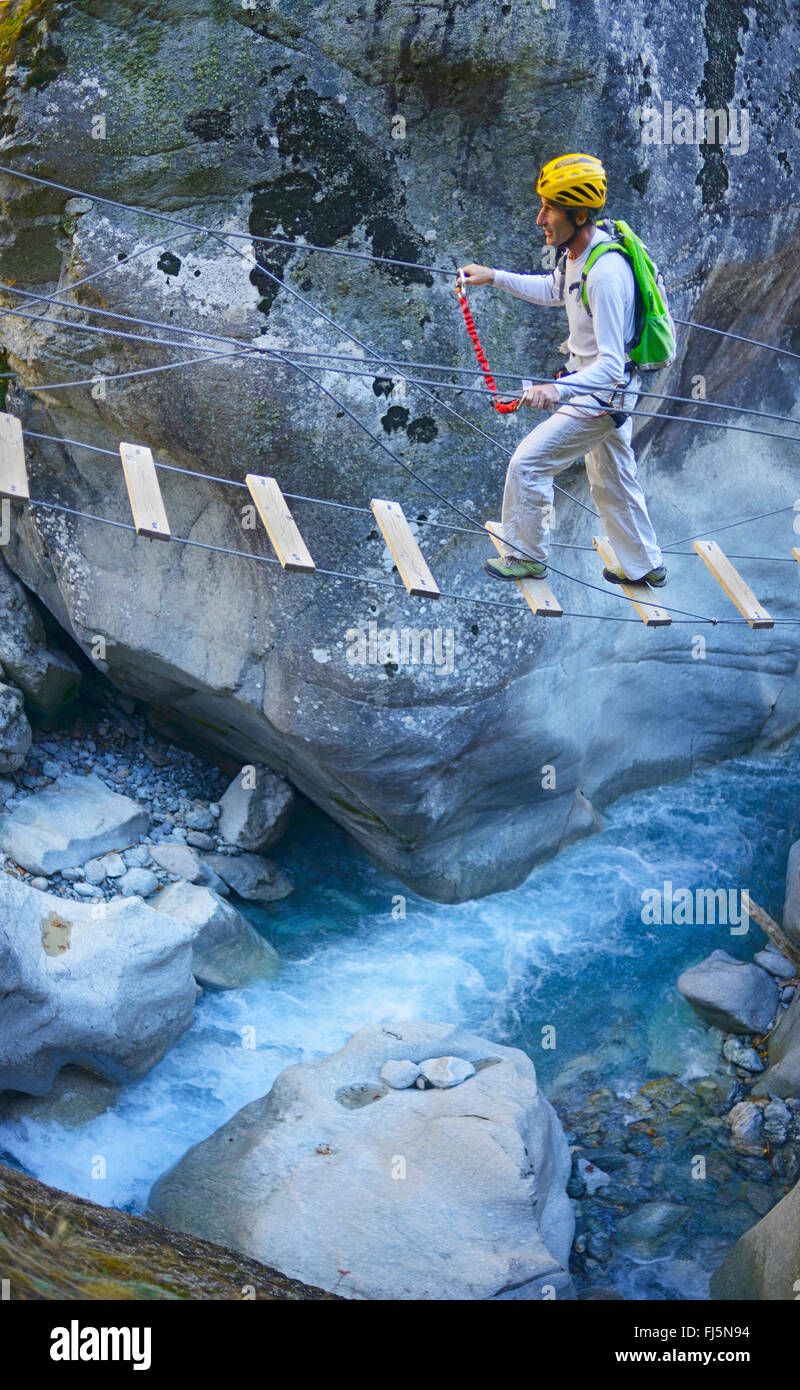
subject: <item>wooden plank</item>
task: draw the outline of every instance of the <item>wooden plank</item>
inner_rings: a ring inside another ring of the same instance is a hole
[[[516,581],[528,605],[537,616],[563,617],[563,610],[545,579],[537,579],[532,577]],[[503,531],[502,523],[498,521],[488,521],[485,525],[492,535],[492,539],[500,555],[504,554],[501,542]]]
[[[119,448],[133,517],[137,533],[151,538],[169,541],[171,537],[170,529],[162,498],[150,447],[121,442]]]
[[[21,422],[18,417],[5,413],[0,413],[0,497],[18,500],[28,500],[30,496],[26,467]]]
[[[314,572],[315,565],[275,478],[248,474],[245,480],[261,519],[283,568],[290,571]]]
[[[693,542],[694,549],[704,562],[735,606],[745,617],[752,628],[773,628],[774,621],[715,541],[699,540]]]
[[[371,499],[370,505],[402,579],[410,595],[439,598],[440,591],[427,564],[399,503],[380,499]]]
[[[619,586],[629,598],[637,612],[647,626],[666,626],[671,624],[671,617],[666,610],[653,601],[655,596],[654,590],[642,581],[633,583],[624,583]],[[607,537],[593,537],[592,542],[603,560],[606,568],[616,570],[621,569],[615,550]]]
[[[749,917],[759,925],[779,952],[794,966],[796,971],[800,974],[800,947],[794,944],[775,920],[762,908],[750,898],[749,891],[745,889],[742,893],[742,907]]]

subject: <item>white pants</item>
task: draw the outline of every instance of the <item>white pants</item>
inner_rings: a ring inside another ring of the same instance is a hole
[[[619,429],[608,413],[599,413],[596,402],[585,394],[574,399],[586,401],[588,408],[579,408],[566,401],[521,441],[510,461],[505,484],[502,512],[505,558],[520,558],[515,546],[537,560],[545,562],[554,494],[553,477],[584,455],[592,498],[624,573],[635,580],[662,564],[662,557],[637,474],[636,458],[631,445],[633,421],[630,416]],[[638,394],[628,391],[624,397],[624,408],[633,409]]]

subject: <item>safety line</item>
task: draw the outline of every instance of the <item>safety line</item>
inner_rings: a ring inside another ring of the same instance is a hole
[[[391,258],[344,250],[250,233],[230,231],[223,234],[239,240],[283,246],[299,252],[311,251],[381,264],[395,265],[434,274],[452,276],[457,267],[437,267]],[[208,235],[221,235],[206,226],[142,208],[68,186],[0,164],[0,172],[79,197]],[[714,333],[798,359],[800,354],[774,345],[689,320],[674,318],[675,322],[684,326]]]
[[[201,329],[191,329],[79,304],[73,304],[6,285],[0,285],[4,289],[26,298],[45,301],[63,308],[113,318],[117,320],[237,345],[237,353],[220,353],[210,348],[201,350],[208,354],[207,359],[188,359],[184,362],[162,365],[103,377],[104,380],[121,380],[130,376],[145,375],[193,364],[198,361],[252,355],[272,357],[279,349],[251,344],[242,345],[243,340],[207,332]],[[459,393],[486,395],[480,388],[442,381],[424,381],[396,371],[401,381],[417,387],[426,395],[510,457],[512,451],[455,409],[431,394],[426,388],[453,390]],[[98,334],[104,334],[121,340],[143,342],[153,346],[182,347],[186,344],[89,324],[54,318],[45,318],[40,314],[9,310],[16,317],[35,320],[44,324]],[[751,427],[687,416],[680,416],[661,411],[642,411],[633,409],[625,413],[645,419],[670,421],[749,433],[755,436],[779,439],[800,443],[800,437],[773,431],[756,430]],[[746,414],[753,414],[790,423],[800,423],[800,419],[713,401],[698,402],[694,399],[638,390],[637,395],[663,400],[674,400],[695,406],[699,404]],[[297,296],[305,305],[321,315],[339,332],[349,336],[378,362],[396,369],[399,364],[396,359],[380,356],[303,297]],[[325,368],[320,364],[313,363],[318,370],[329,370],[343,376],[376,377],[376,373],[364,362],[364,369]],[[94,384],[98,377],[34,386],[33,390],[53,390]],[[554,488],[597,517],[596,511],[554,482]],[[596,405],[572,399],[561,403],[589,410],[598,410]],[[593,395],[597,388],[576,386],[576,393]],[[273,276],[279,286],[294,294],[293,288]],[[540,384],[551,384],[550,378],[542,378]],[[2,373],[8,377],[18,377],[18,373]],[[288,358],[292,365],[299,365]]]
[[[121,522],[87,513],[61,504],[30,499],[28,505],[73,516],[99,524],[107,525],[136,534],[136,527],[130,523]],[[243,552],[220,546],[172,535],[169,540],[211,552],[273,565],[281,565],[278,559],[249,552]],[[317,568],[314,574],[390,589],[399,596],[408,597],[405,587],[385,581],[339,571]],[[520,614],[526,612],[526,606],[523,602],[515,603],[441,591],[440,597],[485,606],[506,608]],[[563,616],[585,618],[595,621],[627,622],[639,624],[641,619],[579,612],[565,612]],[[700,618],[696,615],[690,615],[679,624],[686,625],[697,620],[712,625],[746,625],[747,619],[732,619]],[[800,623],[800,618],[788,619],[776,618],[773,622],[792,625]]]

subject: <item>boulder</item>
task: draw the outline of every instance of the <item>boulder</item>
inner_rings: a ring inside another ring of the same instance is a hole
[[[0,1087],[38,1094],[47,1092],[60,1068],[68,1062],[88,1066],[116,1084],[129,1082],[145,1075],[190,1026],[197,989],[191,972],[192,928],[154,910],[136,898],[89,905],[43,893],[10,876],[0,874]]]
[[[753,1093],[760,1096],[771,1095],[784,1098],[800,1098],[800,991],[798,991],[767,1042],[768,1068],[758,1079],[753,1088]]]
[[[287,1273],[354,1298],[388,1300],[537,1299],[575,1295],[566,1269],[575,1223],[566,1189],[571,1167],[568,1147],[555,1112],[539,1090],[532,1061],[521,1050],[500,1046],[445,1022],[407,1021],[363,1028],[339,1051],[320,1060],[289,1067],[279,1075],[268,1095],[244,1107],[214,1134],[190,1150],[152,1187],[149,1213],[170,1226],[277,1264]],[[380,1070],[388,1060],[420,1062],[434,1054],[460,1057],[476,1066],[476,1074],[452,1089],[394,1089],[379,1083]]]
[[[294,794],[290,784],[263,765],[248,765],[243,768],[220,799],[219,829],[226,842],[247,851],[261,852],[277,844],[283,836],[288,825],[294,800]]]
[[[0,683],[0,772],[13,772],[22,767],[32,740],[32,732],[24,710],[24,702],[20,691],[11,685]]]
[[[678,979],[678,988],[694,1010],[705,1022],[726,1032],[741,1034],[757,1034],[766,1032],[774,1020],[779,1004],[778,990],[773,976],[759,966],[738,960],[719,948],[701,962],[683,972]]]
[[[65,653],[48,648],[43,622],[27,592],[0,555],[0,662],[8,677],[22,692],[25,698],[39,712],[48,717],[53,717],[76,696],[80,688],[81,676],[77,666]]]
[[[715,1300],[770,1301],[795,1301],[800,1293],[800,1182],[736,1243],[712,1276],[710,1283],[710,1297]]]
[[[152,860],[168,873],[190,883],[197,883],[210,888],[222,896],[227,896],[229,890],[224,880],[200,856],[194,849],[187,845],[176,843],[160,843],[149,847]]]
[[[29,796],[15,809],[0,820],[0,847],[18,863],[32,872],[48,874],[85,864],[87,860],[130,844],[148,831],[149,816],[134,800],[109,790],[96,775],[64,774],[54,784]]]
[[[201,985],[219,988],[241,988],[259,978],[269,978],[276,975],[280,967],[280,958],[274,949],[232,905],[207,888],[180,880],[167,888],[152,902],[155,909],[191,926],[193,930],[192,972]]]
[[[294,889],[292,883],[272,862],[260,856],[248,853],[237,855],[216,854],[203,856],[203,862],[216,873],[243,899],[261,902],[275,901],[288,897]]]
[[[785,933],[794,944],[800,947],[800,839],[791,845],[788,857],[785,882],[785,890],[782,923]]]

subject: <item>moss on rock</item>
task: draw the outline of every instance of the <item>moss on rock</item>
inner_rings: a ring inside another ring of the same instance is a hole
[[[27,1175],[0,1163],[0,1267],[9,1281],[11,1300],[113,1300],[186,1299],[231,1300],[246,1298],[294,1301],[335,1299],[336,1295],[306,1285],[242,1255],[126,1212],[101,1206],[46,1185]]]

